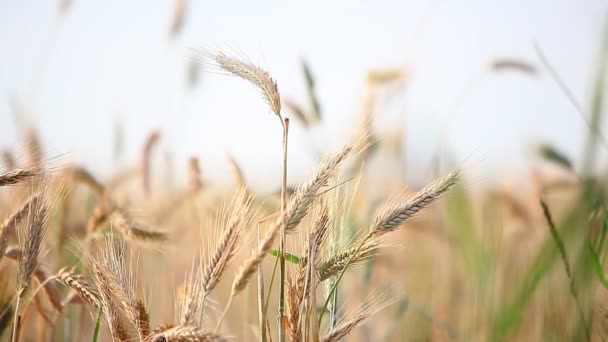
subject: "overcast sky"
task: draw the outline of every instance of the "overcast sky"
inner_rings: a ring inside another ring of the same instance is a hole
[[[225,49],[239,52],[272,72],[283,95],[303,101],[306,97],[298,59],[306,57],[315,75],[326,122],[311,135],[296,123],[291,127],[292,182],[309,173],[313,160],[307,140],[331,150],[346,139],[360,101],[367,70],[374,67],[408,65],[408,83],[398,103],[376,114],[379,131],[405,124],[407,155],[413,170],[424,170],[443,130],[447,126],[447,143],[457,159],[474,158],[481,169],[506,171],[525,166],[527,150],[537,142],[549,142],[572,156],[579,155],[585,124],[540,65],[532,44],[536,40],[577,98],[587,104],[601,33],[608,16],[607,0],[559,1],[440,1],[189,1],[183,30],[177,38],[169,39],[168,32],[174,1],[76,0],[60,21],[55,1],[0,1],[0,147],[15,147],[18,139],[10,104],[15,97],[26,105],[28,119],[36,123],[49,154],[68,154],[67,159],[106,172],[112,168],[113,127],[118,119],[126,126],[126,160],[135,158],[144,138],[153,129],[160,129],[163,135],[163,150],[171,150],[180,166],[189,155],[197,155],[208,178],[222,178],[226,170],[224,153],[232,151],[259,188],[266,188],[277,182],[280,153],[280,128],[255,90],[242,81],[208,72],[202,74],[200,83],[194,90],[186,87],[186,73],[192,48]],[[517,57],[538,65],[542,72],[535,79],[514,72],[478,78],[491,60],[498,57]],[[464,97],[460,96],[472,82],[477,85]]]

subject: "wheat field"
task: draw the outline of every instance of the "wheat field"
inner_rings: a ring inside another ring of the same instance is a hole
[[[282,95],[281,80],[273,75],[272,65],[262,66],[229,49],[191,48],[193,57],[186,62],[202,75],[187,79],[192,83],[209,74],[248,86],[235,92],[256,92],[268,116],[273,118],[261,134],[273,136],[280,149],[279,177],[273,180],[276,192],[260,192],[248,181],[247,167],[229,152],[223,162],[230,173],[231,184],[216,183],[205,176],[205,166],[194,154],[185,165],[173,166],[180,179],[170,182],[161,176],[159,145],[166,137],[162,128],[152,130],[138,148],[138,157],[107,173],[54,154],[51,141],[42,140],[39,125],[27,113],[15,109],[15,135],[20,138],[11,146],[3,147],[0,179],[0,341],[182,341],[324,341],[602,341],[608,337],[608,286],[605,236],[608,231],[605,170],[597,167],[599,156],[608,146],[601,129],[608,73],[608,32],[604,32],[592,84],[590,104],[579,104],[539,45],[536,60],[499,56],[483,67],[486,74],[515,73],[525,80],[541,75],[552,81],[585,122],[585,141],[579,164],[549,143],[530,151],[536,163],[526,173],[527,186],[474,186],[480,161],[453,158],[447,151],[437,151],[423,184],[409,184],[399,165],[403,166],[403,138],[408,132],[383,132],[374,125],[377,115],[408,79],[407,67],[382,67],[368,70],[345,143],[339,148],[318,149],[312,140],[316,166],[305,179],[294,184],[288,176],[293,170],[291,143],[294,128],[313,130],[327,119],[313,70],[305,60],[301,64],[306,96],[297,99]],[[185,0],[175,1],[167,33],[170,39],[180,34],[188,7]],[[70,11],[71,1],[60,1],[58,17]]]

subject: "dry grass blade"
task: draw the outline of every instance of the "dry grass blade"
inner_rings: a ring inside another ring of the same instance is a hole
[[[273,113],[279,116],[281,115],[281,103],[280,96],[276,82],[267,71],[251,63],[229,56],[223,52],[219,52],[214,55],[215,61],[225,70],[252,83],[262,94]]]
[[[172,328],[168,329],[157,335],[152,338],[152,342],[225,342],[229,340],[217,334],[207,332],[197,327],[191,326],[179,326]]]
[[[118,207],[113,213],[111,219],[113,226],[118,228],[119,230],[125,237],[133,239],[137,241],[163,241],[167,239],[167,235],[163,232],[152,230],[142,225],[136,221],[124,210]]]
[[[352,150],[352,147],[346,146],[338,153],[321,163],[314,175],[310,180],[303,185],[299,187],[291,198],[290,202],[283,219],[286,229],[288,233],[294,232],[300,222],[306,215],[319,191],[326,186],[331,179],[339,172],[340,168]]]
[[[86,302],[94,306],[95,307],[99,307],[101,300],[100,295],[95,287],[88,279],[81,275],[75,273],[71,271],[65,267],[57,272],[57,280],[61,283],[71,288]]]
[[[21,168],[15,169],[0,172],[0,187],[4,186],[15,185],[20,183],[27,179],[28,179],[38,174],[38,172],[31,168]]]
[[[372,226],[371,235],[379,236],[396,229],[402,223],[426,207],[438,198],[457,182],[460,176],[460,172],[456,170],[444,177],[433,182],[411,196],[404,201],[397,199],[391,204],[387,205],[377,217]]]

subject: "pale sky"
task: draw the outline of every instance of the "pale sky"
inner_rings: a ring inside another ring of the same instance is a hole
[[[601,32],[608,19],[607,0],[559,1],[447,1],[189,1],[184,29],[176,40],[168,40],[168,29],[174,1],[76,0],[61,22],[57,20],[57,5],[55,1],[0,0],[0,148],[17,146],[15,125],[9,104],[14,95],[26,103],[28,118],[37,124],[49,155],[68,153],[66,159],[106,173],[112,168],[113,126],[119,115],[126,128],[126,160],[134,160],[147,133],[159,127],[163,135],[161,150],[171,149],[180,168],[190,154],[198,156],[207,178],[226,179],[225,152],[231,151],[259,189],[269,189],[276,184],[280,163],[280,128],[255,90],[243,81],[211,73],[203,73],[198,88],[189,91],[184,83],[192,47],[236,51],[268,69],[277,80],[282,94],[300,100],[306,99],[298,58],[305,57],[313,69],[326,123],[310,135],[296,124],[292,125],[290,179],[294,182],[309,173],[314,164],[307,140],[331,150],[347,139],[362,93],[367,70],[376,67],[406,64],[411,72],[401,100],[386,111],[376,112],[378,129],[405,124],[408,161],[413,170],[425,170],[445,124],[449,122],[447,143],[457,159],[475,158],[479,167],[494,173],[524,167],[530,145],[547,141],[573,157],[580,153],[585,124],[537,60],[532,43],[536,40],[577,98],[587,105]],[[536,78],[508,73],[485,77],[457,108],[450,108],[474,77],[495,57],[519,57],[538,65],[542,73]]]

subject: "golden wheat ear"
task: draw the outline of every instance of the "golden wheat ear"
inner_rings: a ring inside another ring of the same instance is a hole
[[[277,84],[269,72],[254,64],[243,59],[238,58],[221,51],[214,53],[200,50],[200,53],[206,57],[210,57],[222,69],[235,76],[246,80],[259,90],[268,105],[271,112],[280,117],[281,115],[281,99]]]
[[[410,218],[428,206],[457,183],[460,177],[460,170],[455,170],[446,176],[435,181],[429,184],[419,191],[412,195],[404,199],[398,198],[394,200],[382,209],[381,213],[377,216],[372,226],[370,234],[376,236],[380,236],[396,229],[406,220]]]
[[[291,199],[286,211],[282,219],[288,233],[294,232],[300,222],[306,215],[310,209],[314,200],[322,189],[327,186],[329,182],[339,171],[352,150],[352,146],[346,146],[339,152],[323,161],[318,167],[315,173],[309,181],[298,187]]]
[[[38,206],[38,201],[40,201],[41,193],[36,193],[27,200],[16,210],[6,219],[0,228],[0,260],[1,260],[7,247],[8,243],[9,236],[12,235],[16,227],[34,207]]]

